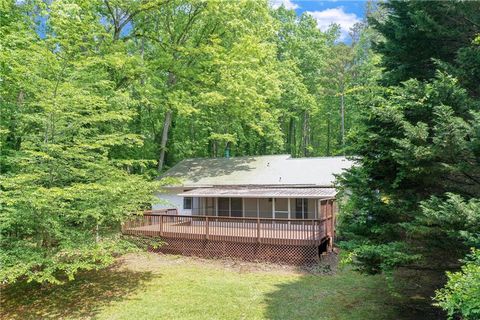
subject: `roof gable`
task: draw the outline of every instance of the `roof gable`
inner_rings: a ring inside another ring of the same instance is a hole
[[[236,186],[301,186],[332,187],[335,180],[334,174],[340,174],[343,170],[351,167],[353,162],[343,157],[292,158],[288,155],[272,155],[268,156],[259,156],[224,158],[207,158],[185,159],[166,172],[162,177],[170,177],[179,178],[183,187]]]

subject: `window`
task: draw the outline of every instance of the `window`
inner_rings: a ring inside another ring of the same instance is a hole
[[[258,199],[259,203],[258,202],[259,212],[259,217],[262,218],[272,218],[272,200],[271,198],[267,199],[265,198],[262,198]]]
[[[184,197],[183,208],[184,209],[186,209],[191,210],[192,208],[192,197]]]
[[[311,217],[308,217],[309,209],[311,207],[311,203],[309,206],[309,199],[295,198],[297,199],[291,199],[291,214],[292,218],[301,219],[306,219]]]
[[[289,211],[288,206],[288,199],[286,198],[275,198],[275,218],[279,218],[286,219],[288,218]]]
[[[246,198],[244,199],[244,203],[245,209],[244,207],[245,216],[248,217],[257,217],[257,199],[255,198]]]
[[[230,199],[228,198],[218,198],[218,216],[230,216]]]
[[[205,199],[206,203],[206,215],[211,215],[209,216],[215,215],[215,198],[207,198]]]
[[[242,198],[230,198],[231,204],[231,216],[234,217],[242,217],[243,215],[243,203]]]

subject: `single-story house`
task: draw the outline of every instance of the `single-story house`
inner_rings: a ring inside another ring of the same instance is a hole
[[[235,217],[250,217],[300,219],[316,219],[319,215],[319,200],[326,199],[335,199],[336,191],[334,186],[335,176],[351,166],[353,162],[343,157],[292,158],[288,155],[270,155],[232,158],[188,159],[182,161],[165,173],[162,177],[169,177],[178,179],[178,183],[168,186],[157,195],[163,203],[153,205],[153,209],[176,208],[179,214],[188,215],[205,215]]]
[[[337,191],[334,184],[336,175],[351,167],[353,162],[343,157],[292,158],[288,155],[269,155],[225,158],[193,159],[183,160],[165,173],[161,178],[171,178],[172,183],[158,192],[157,196],[162,202],[153,205],[151,210],[139,219],[124,226],[124,233],[163,237],[168,244],[160,249],[164,252],[208,256],[228,256],[259,260],[295,262],[302,262],[318,259],[319,253],[332,249],[335,232],[335,223],[337,207],[335,201]]]

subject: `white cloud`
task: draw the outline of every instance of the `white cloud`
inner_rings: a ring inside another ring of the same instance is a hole
[[[295,3],[291,0],[270,0],[270,4],[272,7],[272,8],[276,9],[283,5],[286,9],[296,9],[300,7],[299,5]]]
[[[354,13],[346,13],[343,7],[338,7],[319,11],[307,11],[317,22],[320,29],[324,31],[333,23],[340,25],[341,33],[340,40],[344,40],[347,38],[350,28],[356,23],[361,21]]]

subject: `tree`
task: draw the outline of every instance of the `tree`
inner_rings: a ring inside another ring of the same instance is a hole
[[[280,133],[277,124],[277,113],[270,102],[277,99],[279,93],[275,60],[275,47],[268,41],[273,35],[273,27],[266,3],[246,1],[225,3],[197,1],[171,1],[167,5],[153,11],[148,18],[136,19],[130,37],[137,39],[137,50],[141,52],[146,70],[141,82],[137,83],[135,90],[141,99],[137,119],[138,125],[147,138],[147,156],[157,159],[157,170],[170,166],[186,157],[222,155],[228,143],[234,154],[260,153],[260,145],[273,153],[281,146]]]
[[[370,23],[383,35],[385,41],[377,41],[375,48],[382,56],[382,63],[385,68],[384,83],[394,85],[411,78],[422,80],[429,79],[435,76],[436,60],[455,65],[458,61],[460,52],[467,52],[473,49],[470,45],[472,40],[480,31],[479,15],[480,5],[477,1],[451,1],[438,3],[429,1],[412,1],[408,2],[396,1],[383,2],[382,6],[391,13],[384,19],[372,16]],[[478,71],[475,74],[478,81]],[[474,69],[479,70],[477,65]]]
[[[447,272],[448,281],[444,288],[437,290],[435,295],[436,305],[447,311],[450,319],[453,319],[454,316],[460,316],[464,319],[476,319],[480,317],[480,299],[477,298],[480,296],[480,255],[479,250],[472,250],[472,252],[465,261],[465,264],[461,267],[461,271],[455,272]]]
[[[115,254],[129,248],[118,236],[119,225],[125,218],[149,204],[157,184],[150,183],[142,176],[127,173],[122,166],[131,159],[113,157],[114,150],[120,147],[142,145],[141,137],[128,131],[128,124],[134,114],[131,97],[125,85],[125,77],[136,77],[138,57],[127,53],[125,44],[110,36],[98,15],[100,9],[95,1],[70,2],[58,1],[50,4],[37,3],[9,4],[7,14],[11,19],[1,26],[2,62],[1,66],[2,88],[2,152],[1,183],[2,195],[1,280],[11,282],[25,278],[29,281],[59,283],[66,277],[71,280],[79,270],[103,268],[113,262]],[[46,25],[40,32],[38,23]],[[48,10],[48,18],[43,15],[44,10]]]
[[[347,240],[343,245],[353,252],[354,262],[360,270],[375,273],[420,263],[446,269],[445,261],[466,255],[470,246],[478,248],[478,226],[480,215],[478,204],[480,196],[480,132],[478,128],[480,107],[478,100],[478,65],[474,63],[480,56],[476,39],[480,19],[478,3],[451,2],[433,6],[427,2],[406,2],[394,1],[384,5],[391,11],[385,19],[372,20],[382,37],[377,42],[376,49],[382,56],[385,71],[382,81],[385,85],[383,96],[368,97],[362,117],[363,124],[353,140],[352,152],[357,155],[358,164],[341,178],[346,203],[339,230]],[[458,300],[455,294],[461,294],[463,289],[476,288],[476,280],[468,275],[476,262],[468,262],[463,273],[450,274],[450,281],[438,296],[439,304],[451,313],[462,313],[466,317],[471,317],[476,306],[472,299]],[[451,290],[457,281],[461,287],[456,293]],[[460,302],[457,309],[450,304]]]
[[[433,195],[441,196],[448,190],[471,196],[478,196],[478,184],[475,180],[478,175],[478,155],[476,149],[476,132],[478,112],[472,113],[476,105],[452,77],[439,73],[436,79],[424,84],[414,80],[407,81],[401,87],[391,88],[391,92],[387,97],[376,102],[376,106],[371,108],[362,133],[357,137],[356,150],[361,166],[355,167],[346,174],[342,183],[353,193],[349,201],[347,212],[343,218],[343,232],[350,235],[352,239],[360,238],[358,250],[362,250],[362,243],[367,244],[370,254],[375,243],[387,254],[367,268],[374,270],[381,270],[381,265],[401,264],[406,261],[397,261],[392,253],[398,249],[398,241],[405,241],[407,237],[407,223],[413,223],[420,212],[420,202],[426,200]],[[390,252],[385,251],[389,244],[392,244]]]

